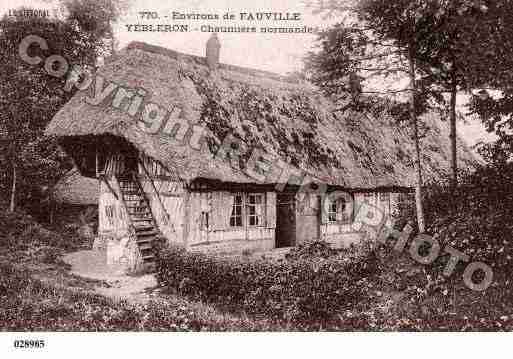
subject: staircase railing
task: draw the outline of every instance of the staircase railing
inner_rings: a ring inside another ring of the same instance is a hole
[[[117,200],[119,200],[119,198],[117,194],[109,182],[106,178],[105,174],[100,174],[99,177],[100,181],[103,181],[107,186],[107,187],[109,190],[113,195],[116,199]]]
[[[129,229],[133,229],[135,232],[135,225],[132,220],[132,218],[128,209],[128,207],[123,195],[123,191],[119,182],[116,176],[114,174],[112,177],[115,185],[119,190],[121,195],[119,199],[120,202],[123,209],[126,214]]]
[[[139,190],[141,194],[142,197],[146,203],[146,205],[151,214],[153,221],[156,222],[155,219],[151,206],[151,204],[140,182],[136,173],[134,171],[131,176],[133,181]]]
[[[154,183],[154,182],[146,168],[143,162],[144,161],[139,161],[140,164],[145,176],[150,183],[157,199],[161,207],[162,212],[165,214],[168,224],[170,220],[170,216],[165,207],[161,197]],[[138,180],[137,180],[136,181],[141,188],[142,192],[144,193],[142,186]]]

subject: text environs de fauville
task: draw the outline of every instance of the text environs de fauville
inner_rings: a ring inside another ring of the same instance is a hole
[[[238,14],[239,20],[246,21],[301,21],[301,13],[277,12],[242,12]],[[173,12],[171,17],[175,20],[219,20],[221,17],[217,14],[210,14],[188,13]],[[234,19],[233,17],[228,19]]]

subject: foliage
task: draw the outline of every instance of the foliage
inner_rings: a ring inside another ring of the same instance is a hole
[[[502,165],[513,158],[513,88],[511,88],[511,82],[505,81],[502,87],[501,93],[493,97],[489,95],[486,91],[482,91],[479,95],[473,96],[470,105],[470,112],[478,116],[485,126],[487,132],[491,133],[496,135],[496,140],[491,143],[480,143],[479,152],[488,163]]]
[[[330,244],[324,241],[312,241],[314,242],[303,243],[291,249],[286,255],[286,259],[293,260],[319,258],[327,259],[335,256],[341,252],[341,250],[334,249]]]
[[[36,259],[48,263],[53,263],[65,252],[75,250],[82,249],[84,244],[84,239],[79,236],[75,228],[63,225],[58,232],[48,229],[36,222],[34,218],[18,210],[12,213],[2,210],[0,213],[0,225],[4,229],[0,234],[0,253],[16,262]]]
[[[426,208],[426,217],[429,233],[433,235],[444,245],[450,245],[461,250],[467,250],[474,260],[479,260],[499,265],[504,258],[502,254],[508,248],[501,248],[508,245],[508,238],[513,231],[513,224],[509,219],[513,213],[512,199],[513,195],[510,184],[513,178],[513,167],[510,163],[499,167],[491,166],[481,166],[474,172],[460,177],[461,184],[457,189],[448,188],[446,184],[432,183],[426,188],[424,200]],[[399,206],[400,211],[398,223],[404,223],[412,218],[413,202],[409,200]]]
[[[511,311],[508,304],[513,298],[510,281],[513,273],[513,253],[511,243],[511,236],[513,232],[513,195],[510,184],[513,178],[513,166],[506,165],[499,167],[483,166],[474,173],[461,177],[461,185],[455,190],[439,184],[432,184],[426,192],[424,202],[426,207],[428,231],[441,245],[442,255],[431,265],[419,268],[412,278],[417,276],[416,295],[406,297],[412,310],[416,306],[422,310],[417,310],[415,315],[423,321],[416,323],[417,328],[461,330],[497,330],[511,328]],[[464,286],[462,276],[466,264],[462,262],[457,266],[454,274],[446,278],[442,273],[449,259],[443,251],[448,245],[468,255],[470,262],[480,261],[490,265],[494,273],[494,283],[483,293],[473,292]],[[402,223],[412,216],[413,206],[412,202],[404,204],[401,211]],[[395,278],[396,283],[403,283],[405,279]],[[387,263],[396,265],[397,261],[392,260]],[[413,319],[413,312],[407,315]],[[411,283],[402,287],[411,286]]]
[[[63,7],[67,14],[67,22],[71,24],[76,29],[80,29],[83,35],[83,45],[95,44],[90,48],[89,56],[83,59],[90,64],[95,64],[97,57],[111,55],[115,48],[115,40],[113,32],[113,24],[127,9],[132,0],[60,0]]]
[[[121,331],[197,331],[204,330],[219,331],[236,330],[257,331],[284,330],[285,328],[265,320],[257,320],[220,313],[201,303],[191,303],[185,300],[171,296],[154,297],[151,301],[145,304],[130,304],[124,301],[111,300],[90,292],[91,283],[67,273],[59,260],[64,251],[83,249],[83,239],[78,236],[74,228],[63,225],[55,231],[48,230],[35,222],[33,218],[21,212],[10,213],[0,211],[0,224],[4,230],[0,235],[0,328],[4,331]],[[86,220],[93,214],[87,210],[83,216]],[[96,287],[103,283],[94,283]]]
[[[289,157],[292,165],[296,166],[305,163],[315,168],[321,168],[325,166],[332,166],[340,168],[341,164],[331,148],[327,145],[320,146],[315,138],[318,128],[323,123],[313,98],[306,92],[284,93],[277,90],[271,91],[263,88],[255,89],[254,87],[231,81],[229,85],[232,96],[227,96],[220,83],[193,72],[182,70],[182,76],[188,77],[195,85],[197,90],[204,98],[200,115],[200,122],[211,132],[207,140],[211,153],[216,154],[220,144],[226,136],[231,135],[242,142],[243,148],[238,149],[240,156],[236,164],[237,168],[246,168],[249,157],[254,149],[265,149],[270,144],[279,149],[279,154],[284,158]],[[295,118],[305,123],[300,126],[291,126],[289,118]],[[239,123],[232,120],[237,119]]]
[[[336,24],[331,28],[323,32],[318,35],[318,41],[320,49],[316,52],[309,52],[305,58],[305,71],[309,80],[311,81],[324,91],[327,95],[339,95],[342,93],[351,93],[358,89],[354,87],[356,83],[351,81],[351,74],[356,74],[361,70],[363,60],[359,60],[367,55],[367,45],[370,40],[363,32],[347,27],[342,24]]]
[[[416,69],[417,85],[416,97],[417,113],[421,113],[430,107],[444,109],[450,122],[451,155],[451,181],[456,184],[458,170],[456,137],[458,93],[488,86],[505,92],[501,99],[491,106],[491,101],[481,101],[480,106],[471,108],[473,113],[479,114],[491,132],[497,132],[499,139],[496,144],[483,146],[482,154],[495,161],[509,156],[513,142],[507,134],[513,127],[507,118],[512,112],[508,92],[511,87],[511,76],[513,65],[513,33],[510,26],[513,10],[511,1],[457,0],[404,0],[391,2],[386,0],[333,1],[328,4],[321,0],[310,2],[320,6],[320,11],[340,16],[342,21],[319,35],[319,50],[308,54],[305,60],[305,69],[311,80],[330,95],[334,94],[343,99],[349,92],[361,107],[361,98],[354,96],[354,77],[360,77],[365,81],[374,83],[378,80],[384,80],[385,87],[377,92],[384,95],[395,96],[405,91],[387,88],[389,75],[397,82],[405,78],[406,66],[404,59],[411,55],[414,59]]]
[[[4,16],[0,21],[0,48],[3,70],[0,75],[0,91],[3,95],[0,99],[0,163],[10,171],[1,178],[3,190],[11,190],[11,184],[16,186],[19,202],[29,202],[27,196],[41,190],[42,186],[53,186],[72,164],[59,149],[55,138],[43,136],[45,127],[58,110],[73,96],[74,92],[65,90],[66,74],[59,78],[49,75],[45,69],[44,61],[38,65],[32,65],[24,62],[19,55],[18,49],[23,39],[29,35],[39,36],[47,41],[48,49],[44,50],[32,45],[29,50],[30,56],[39,55],[43,60],[52,55],[59,55],[65,58],[70,67],[77,66],[95,68],[98,56],[105,53],[105,38],[113,34],[107,35],[105,26],[98,24],[109,16],[114,16],[113,11],[104,15],[102,6],[87,0],[70,0],[65,3],[68,10],[67,17],[63,19],[53,18],[19,18]]]
[[[335,250],[325,243],[314,242],[293,249],[285,262],[274,263],[257,261],[216,259],[207,255],[190,253],[174,248],[168,249],[159,261],[159,279],[163,284],[190,298],[197,298],[233,309],[288,322],[297,328],[343,330],[439,330],[448,331],[513,330],[513,316],[509,304],[513,299],[511,280],[513,273],[513,253],[511,243],[513,228],[513,199],[510,185],[513,180],[513,165],[499,167],[481,167],[475,173],[463,175],[460,180],[461,186],[456,190],[440,184],[430,184],[425,195],[428,233],[438,240],[442,248],[441,255],[433,264],[425,266],[414,261],[408,251],[410,241],[402,253],[394,252],[392,242],[355,249]],[[448,245],[470,256],[468,262],[481,261],[491,266],[494,272],[494,282],[485,292],[472,291],[465,286],[462,275],[467,263],[460,262],[449,278],[442,273],[450,257],[443,251]],[[415,209],[412,197],[400,206],[399,223],[411,222]],[[338,278],[333,278],[328,268],[334,268]],[[338,298],[337,294],[343,294],[345,301]],[[315,308],[309,307],[315,301]]]
[[[508,249],[509,238],[513,230],[513,224],[511,220],[513,212],[513,194],[510,185],[513,179],[513,165],[505,165],[500,167],[486,166],[479,168],[476,172],[463,177],[461,186],[453,194],[445,188],[438,186],[432,189],[427,195],[427,201],[431,214],[430,226],[432,233],[436,233],[440,236],[440,240],[452,245],[463,246],[468,246],[469,253],[474,259],[488,262],[496,266],[502,266],[507,255],[503,255]],[[505,266],[502,270],[510,270]]]
[[[219,314],[212,310],[193,305],[183,300],[175,299],[152,301],[146,304],[131,304],[125,301],[116,301],[83,290],[58,288],[31,277],[26,271],[22,271],[9,264],[0,264],[0,326],[3,331],[156,331],[232,331],[236,330],[261,331],[277,330],[281,328],[264,321],[256,321]]]
[[[365,1],[364,12],[366,21],[377,21],[379,33],[393,39],[401,46],[409,45],[414,47],[416,65],[422,77],[421,84],[438,104],[446,105],[451,124],[451,167],[453,186],[457,181],[456,113],[457,93],[462,90],[469,92],[473,89],[491,86],[501,89],[510,86],[513,53],[510,45],[513,41],[513,33],[510,27],[505,25],[511,18],[513,9],[511,1],[458,0],[454,1],[437,0],[425,1],[399,1],[390,6],[389,2],[381,0]],[[404,31],[403,22],[403,18],[412,22],[408,28],[413,32]],[[447,105],[445,101],[444,92],[450,93],[451,100]],[[498,80],[503,75],[504,79]]]
[[[47,230],[22,213],[1,213],[0,225],[8,230],[0,236],[2,262],[8,257],[9,263],[0,264],[0,324],[3,330],[167,330],[211,330],[216,331],[233,330],[258,331],[281,330],[466,330],[513,330],[513,316],[509,307],[513,297],[510,282],[513,259],[509,244],[512,230],[511,192],[506,188],[513,178],[513,168],[479,169],[478,175],[465,177],[466,189],[457,194],[458,206],[453,209],[447,202],[450,191],[433,185],[426,198],[428,213],[436,212],[429,220],[429,229],[443,245],[449,244],[471,255],[471,260],[482,260],[494,266],[495,283],[483,293],[473,292],[463,285],[461,277],[462,266],[449,279],[441,275],[446,259],[442,258],[431,266],[422,266],[412,260],[407,252],[395,253],[390,245],[372,246],[335,250],[325,243],[313,242],[299,247],[283,262],[251,261],[240,259],[218,259],[201,254],[188,253],[176,248],[168,249],[159,261],[159,278],[162,284],[184,296],[183,299],[162,293],[147,304],[131,304],[115,301],[77,289],[65,289],[31,278],[29,271],[20,269],[20,263],[27,257],[48,263],[44,248],[70,248],[73,239]],[[194,302],[196,298],[222,307],[216,309]],[[237,312],[233,314],[218,311],[223,308]],[[253,315],[247,319],[243,311]]]
[[[161,284],[185,296],[275,320],[295,323],[300,326],[315,327],[324,326],[337,321],[342,312],[354,306],[361,300],[362,290],[355,283],[373,273],[376,269],[372,261],[362,260],[351,262],[315,257],[304,256],[300,259],[278,262],[262,260],[222,259],[199,253],[189,253],[179,247],[171,247],[161,253],[158,262],[158,279]]]

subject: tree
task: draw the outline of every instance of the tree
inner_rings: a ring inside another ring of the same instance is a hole
[[[24,61],[19,55],[19,47],[25,37],[33,35],[43,38],[48,45],[48,49],[42,49],[32,45],[30,51],[44,59],[52,55],[59,55],[65,58],[69,65],[94,66],[97,58],[108,53],[108,46],[112,41],[110,22],[115,13],[105,12],[103,7],[89,0],[66,0],[63,5],[69,10],[64,19],[50,18],[16,18],[4,16],[0,21],[0,49],[3,70],[0,75],[0,160],[10,171],[10,175],[3,179],[11,181],[8,187],[10,201],[9,208],[14,212],[19,195],[27,198],[36,186],[52,186],[70,165],[60,151],[54,139],[43,137],[45,127],[58,110],[75,94],[65,89],[66,76],[58,77],[49,75],[44,63],[32,65]],[[100,4],[112,3],[106,0]]]
[[[457,162],[457,96],[461,91],[469,92],[473,89],[485,86],[495,81],[497,65],[497,59],[504,58],[499,61],[503,65],[513,57],[513,48],[505,46],[504,40],[511,31],[504,26],[508,18],[513,11],[513,4],[509,1],[455,0],[424,1],[427,5],[422,12],[422,16],[425,28],[431,30],[417,39],[423,43],[417,59],[426,88],[430,88],[431,96],[440,104],[445,105],[445,99],[442,93],[449,93],[449,101],[448,108],[450,127],[451,157],[451,183],[454,189],[457,184],[458,167]]]
[[[131,4],[131,0],[60,0],[63,8],[67,14],[66,21],[72,24],[82,32],[87,38],[87,42],[91,44],[97,44],[102,42],[104,46],[97,46],[93,49],[98,52],[95,56],[106,56],[111,55],[115,52],[116,46],[116,41],[113,29],[113,24],[120,16],[124,14]]]
[[[45,38],[50,47],[51,54],[63,54],[71,59],[76,57],[70,50],[74,47],[74,34],[68,26],[60,21],[43,19],[36,21],[9,18],[5,16],[1,21],[0,48],[2,52],[3,66],[4,70],[0,75],[0,85],[2,96],[0,106],[0,120],[3,136],[1,155],[11,168],[10,205],[10,210],[15,211],[17,193],[21,186],[30,185],[28,181],[33,173],[29,173],[28,167],[29,163],[24,156],[29,148],[43,132],[47,122],[56,109],[67,101],[71,95],[63,91],[63,81],[48,75],[42,67],[37,67],[26,63],[18,56],[18,48],[23,38],[29,35],[36,35]]]
[[[496,135],[497,139],[494,143],[481,144],[479,151],[484,158],[493,164],[502,165],[512,159],[513,155],[513,57],[511,53],[513,46],[513,29],[511,25],[513,18],[512,4],[508,1],[496,1],[487,13],[488,20],[480,33],[487,41],[480,41],[481,47],[478,52],[481,56],[473,64],[472,71],[475,75],[477,84],[469,106],[470,113],[478,116],[484,124],[487,131]]]
[[[483,158],[493,165],[503,165],[512,160],[513,156],[513,89],[510,84],[504,83],[503,87],[494,99],[486,90],[482,90],[472,97],[470,107],[471,113],[479,116],[487,131],[496,135],[497,139],[491,143],[481,143],[479,151]]]
[[[332,2],[330,9],[337,9],[346,14],[346,21],[327,34],[321,35],[321,42],[325,52],[319,56],[310,53],[306,63],[307,69],[322,69],[312,81],[327,87],[328,93],[335,94],[341,89],[345,92],[349,91],[354,94],[354,76],[360,74],[365,78],[376,76],[388,76],[401,73],[409,79],[409,87],[391,91],[395,93],[408,93],[409,113],[413,139],[415,144],[416,204],[417,221],[420,233],[425,232],[425,223],[422,202],[422,191],[423,183],[419,126],[418,116],[425,108],[425,97],[418,87],[416,59],[421,49],[417,38],[425,31],[418,15],[418,3],[404,0],[391,2],[384,0],[357,0],[349,1]],[[341,83],[349,84],[349,88],[340,86]]]
[[[328,95],[349,93],[352,89],[351,75],[360,74],[367,79],[377,76],[388,76],[405,72],[401,57],[407,59],[406,72],[409,79],[411,94],[410,99],[413,136],[420,154],[418,122],[414,117],[424,109],[427,103],[446,107],[450,123],[451,161],[451,183],[454,188],[457,184],[457,95],[462,91],[467,91],[496,83],[498,73],[504,74],[504,79],[510,79],[513,72],[510,64],[513,57],[513,46],[504,46],[512,43],[509,29],[506,24],[512,24],[513,4],[509,1],[455,0],[403,0],[391,2],[386,1],[362,0],[358,1],[332,1],[328,7],[330,11],[337,10],[345,15],[345,21],[320,35],[321,50],[317,53],[310,53],[306,60],[306,69],[313,81],[326,91]],[[415,165],[419,182],[423,182],[419,155]],[[393,95],[402,93],[405,89],[377,91],[382,94]],[[418,213],[422,211],[420,200],[417,200]],[[449,103],[447,104],[445,94],[449,94]],[[352,24],[348,19],[356,19]]]

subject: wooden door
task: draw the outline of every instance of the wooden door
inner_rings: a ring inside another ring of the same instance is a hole
[[[291,194],[278,194],[277,198],[276,225],[276,247],[278,248],[291,247],[295,245],[296,227],[296,210],[295,195]]]
[[[320,211],[321,201],[320,196],[313,194],[307,194],[303,196],[298,195],[297,217],[296,236],[296,245],[320,239]]]

